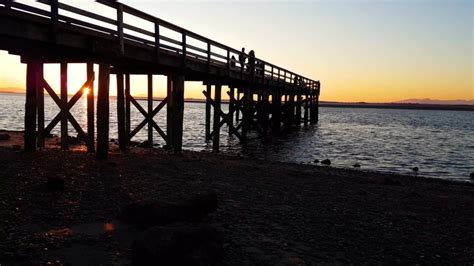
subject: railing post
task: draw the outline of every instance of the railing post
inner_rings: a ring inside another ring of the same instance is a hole
[[[226,55],[227,59],[226,57],[227,61],[227,70],[230,71],[230,51],[228,47],[227,49],[227,57]]]
[[[158,60],[160,51],[160,36],[159,23],[159,19],[155,19],[155,52],[156,60]]]
[[[210,72],[211,58],[211,45],[209,40],[207,40],[207,60],[208,68],[208,72]]]
[[[184,29],[182,32],[182,66],[185,67],[186,63],[186,35]]]
[[[120,55],[123,55],[124,53],[124,34],[123,15],[123,4],[119,3],[118,2],[117,9],[117,32],[119,40],[119,51]]]
[[[51,11],[50,9],[51,17],[51,37],[56,43],[57,39],[58,24],[59,18],[59,5],[58,0],[52,0],[50,1],[50,5]]]

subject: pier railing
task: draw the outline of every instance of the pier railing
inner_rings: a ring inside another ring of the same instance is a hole
[[[95,0],[100,4],[112,8],[115,12],[115,17],[110,17],[98,14],[55,0],[36,0],[42,4],[47,5],[46,9],[12,0],[0,0],[0,5],[17,10],[50,19],[53,31],[53,35],[60,23],[82,27],[86,29],[112,35],[117,39],[117,43],[120,53],[124,53],[125,43],[155,49],[157,58],[163,52],[174,53],[182,58],[184,64],[188,60],[192,60],[222,69],[232,72],[239,73],[245,72],[247,75],[249,66],[242,66],[238,59],[242,52],[161,19],[114,0]],[[264,81],[269,80],[285,84],[295,85],[312,90],[319,88],[319,82],[297,74],[284,68],[272,64],[259,58],[255,58],[255,66],[254,73],[255,79]],[[132,20],[139,20],[152,23],[154,30],[145,29],[141,26],[123,22],[126,16]],[[243,55],[249,60],[249,54]],[[236,58],[235,62],[232,57]]]

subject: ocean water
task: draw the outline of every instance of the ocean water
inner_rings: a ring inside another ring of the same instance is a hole
[[[474,112],[452,111],[410,110],[356,108],[321,108],[319,124],[293,130],[291,133],[274,135],[265,140],[251,134],[249,144],[243,147],[235,137],[229,136],[227,127],[223,127],[221,133],[221,148],[222,152],[251,154],[258,158],[287,162],[311,163],[315,160],[331,159],[333,167],[351,168],[354,163],[361,164],[361,170],[370,170],[412,174],[412,167],[419,167],[419,175],[438,178],[468,181],[470,172],[474,172]],[[213,149],[211,143],[206,143],[204,135],[205,129],[205,109],[202,103],[185,103],[183,143],[184,149],[201,151]],[[20,94],[0,94],[0,129],[15,130],[23,130],[25,96]],[[85,130],[86,126],[85,99],[79,101],[72,111],[73,114]],[[45,115],[47,124],[59,111],[50,98],[45,98]],[[117,130],[116,105],[112,99],[110,108],[111,112],[111,138],[116,138]],[[158,115],[155,120],[162,129],[166,130],[166,107]],[[132,127],[138,125],[143,119],[138,111],[132,107]],[[146,127],[133,138],[137,141],[147,140]],[[164,145],[164,142],[155,131],[154,142],[157,146]],[[54,135],[59,133],[59,126],[53,130]],[[73,128],[69,126],[71,133],[75,135]],[[146,102],[141,102],[142,106],[146,106]],[[224,105],[224,110],[228,107]]]

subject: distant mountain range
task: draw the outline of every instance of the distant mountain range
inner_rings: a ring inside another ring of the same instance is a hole
[[[474,99],[470,100],[441,100],[431,99],[425,98],[427,99],[410,99],[402,100],[394,102],[392,103],[412,104],[425,104],[450,105],[474,105]]]

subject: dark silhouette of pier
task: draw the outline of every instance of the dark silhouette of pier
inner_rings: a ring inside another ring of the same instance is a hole
[[[219,132],[224,125],[228,125],[229,131],[245,144],[249,131],[255,131],[264,136],[270,131],[278,131],[282,126],[286,127],[317,122],[320,87],[320,83],[258,58],[251,53],[247,54],[118,2],[110,0],[96,0],[101,4],[116,11],[116,16],[112,18],[53,0],[37,0],[47,8],[43,9],[9,0],[0,0],[0,49],[21,57],[22,63],[27,64],[25,119],[25,150],[32,151],[45,146],[45,138],[56,125],[61,124],[62,149],[68,148],[68,122],[75,128],[80,139],[86,141],[89,152],[96,152],[98,158],[107,158],[109,138],[109,111],[110,75],[115,73],[117,80],[117,95],[118,139],[120,149],[126,149],[134,135],[147,126],[148,142],[151,146],[155,129],[175,152],[181,152],[182,145],[185,81],[202,81],[206,88],[203,93],[206,98],[206,138],[213,141],[213,150],[219,150]],[[68,63],[87,63],[87,79],[72,98],[68,99]],[[148,106],[142,107],[130,92],[130,76],[135,74],[148,75]],[[61,86],[59,96],[43,78],[43,65],[49,63],[61,64]],[[89,91],[87,98],[87,128],[83,129],[69,111],[84,94],[86,87]],[[153,108],[153,75],[167,75],[167,96],[157,107]],[[45,126],[44,109],[44,94],[45,90],[61,110],[49,124]],[[148,31],[136,25],[124,23],[124,15],[134,17],[154,24],[154,31]],[[143,120],[134,130],[130,124],[131,107],[137,108],[143,116]],[[167,106],[167,127],[164,131],[154,120],[155,115]],[[222,86],[229,86],[229,112],[225,114],[221,108]],[[97,103],[94,98],[94,81],[98,78]],[[181,37],[173,38],[161,32],[165,30]],[[99,65],[98,74],[94,73],[94,63]],[[215,119],[211,128],[211,110]]]

